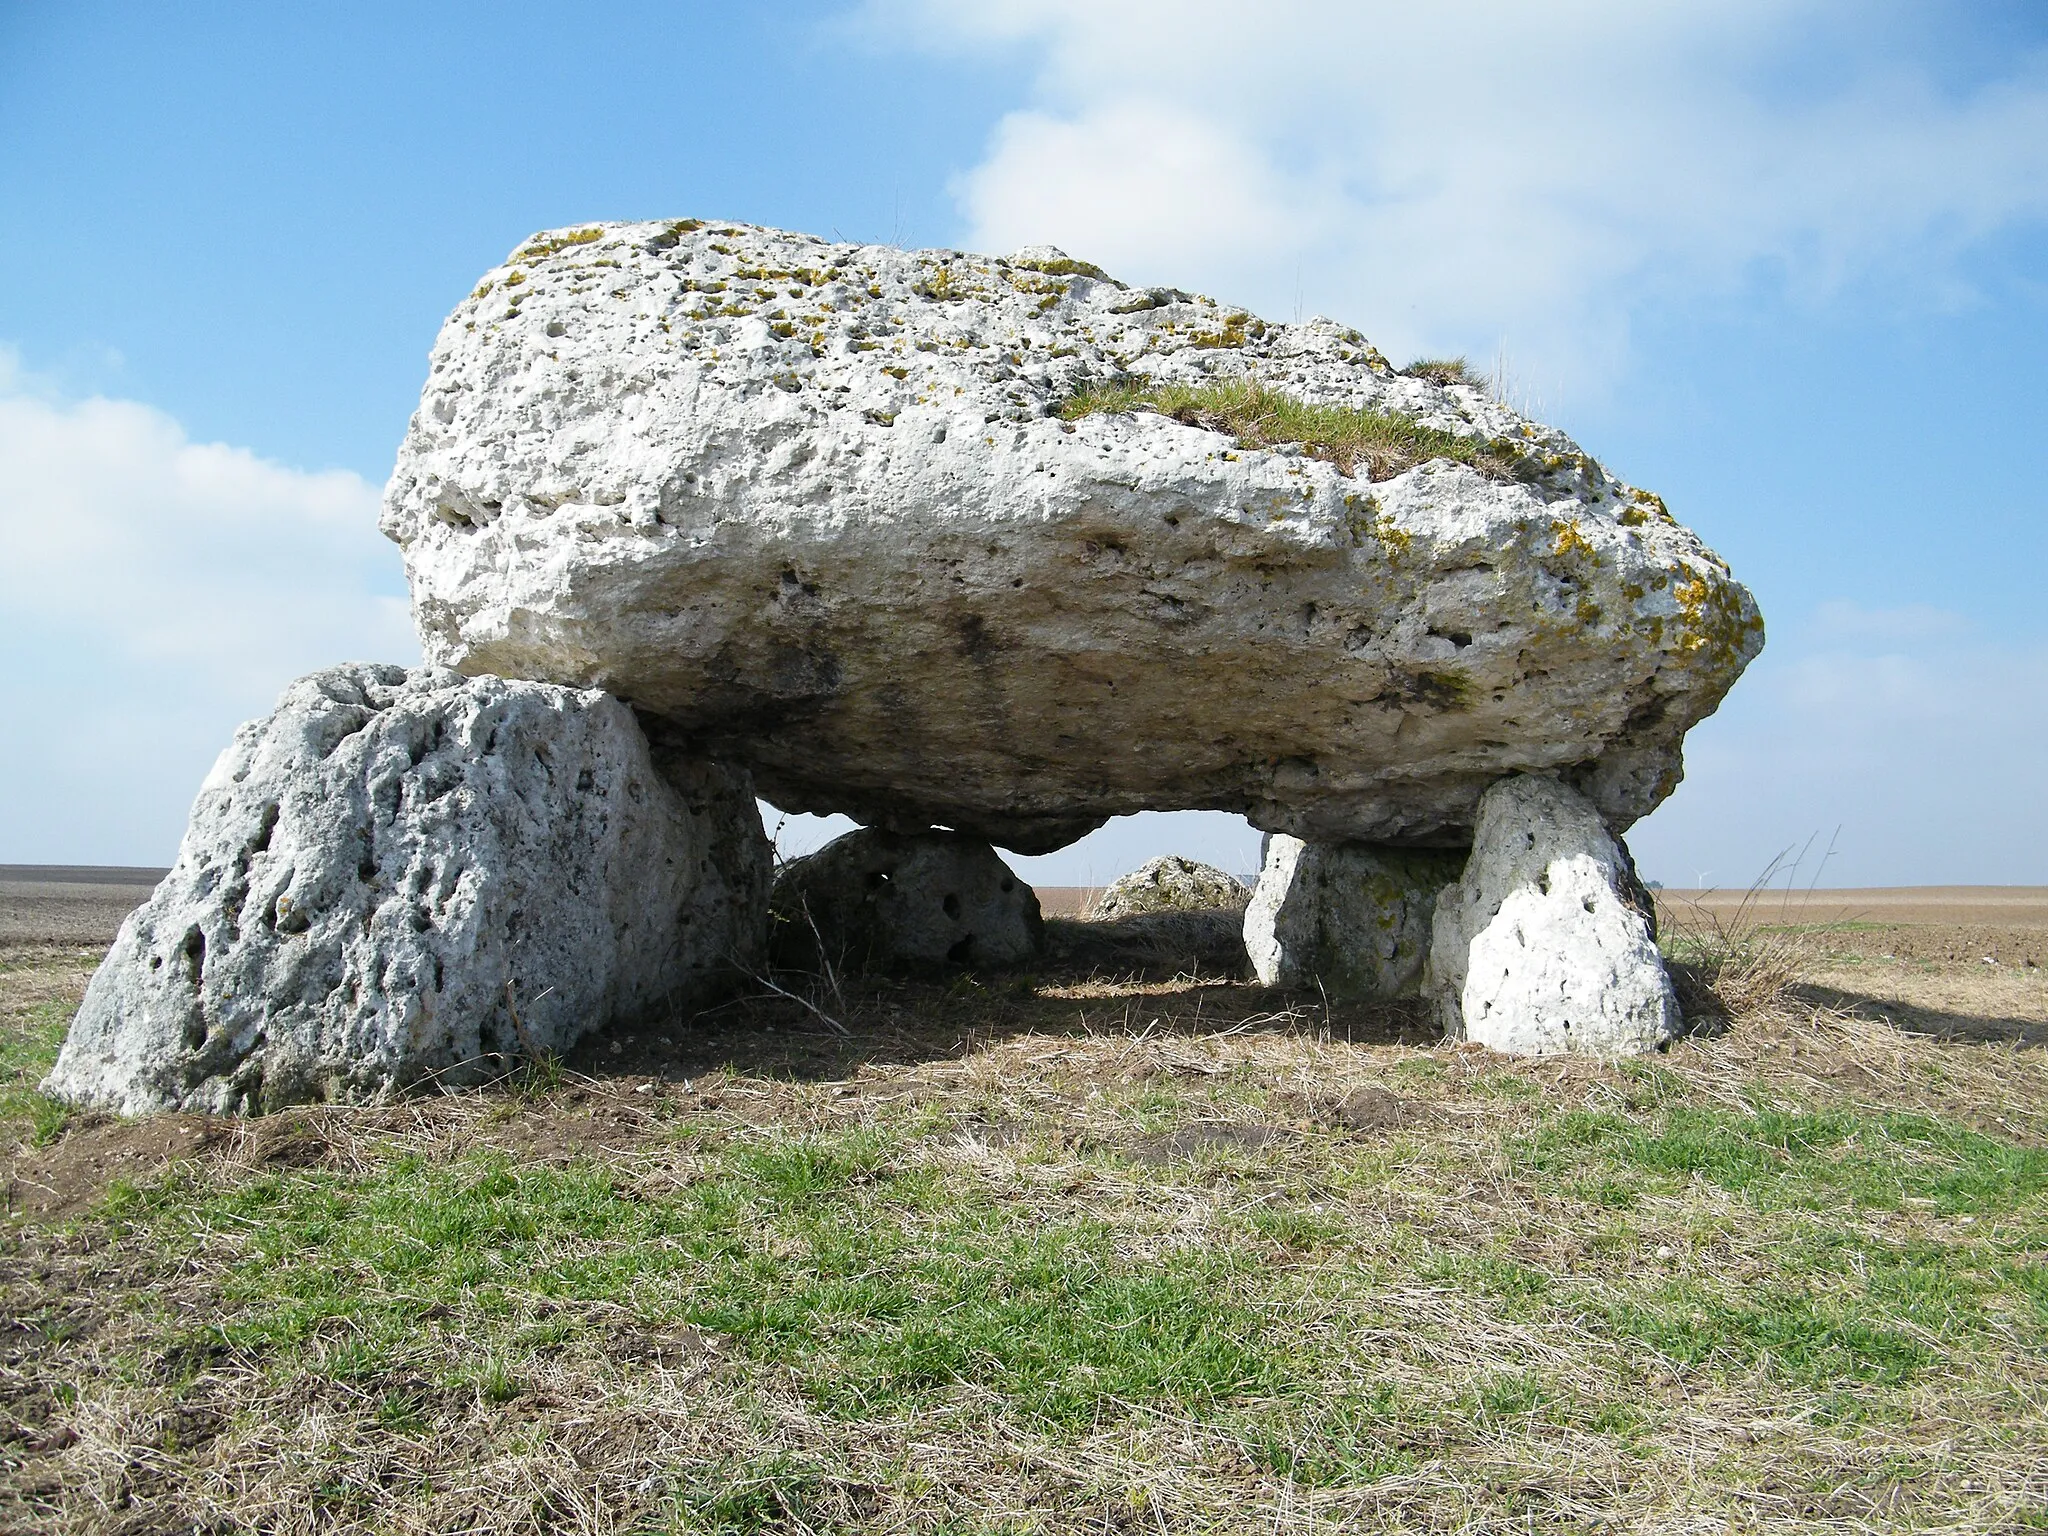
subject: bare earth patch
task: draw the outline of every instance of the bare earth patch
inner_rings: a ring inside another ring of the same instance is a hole
[[[147,899],[163,870],[0,865],[0,946],[11,948],[63,946],[107,946],[125,915]]]
[[[6,950],[0,969],[8,1222],[0,1231],[0,1531],[682,1531],[2023,1530],[2048,1501],[2048,992],[2025,969],[1864,953],[1831,929],[1686,952],[1691,995],[1727,1003],[1729,1016],[1645,1062],[1513,1061],[1437,1042],[1417,1009],[1347,1009],[1173,968],[891,984],[787,980],[811,1005],[763,996],[587,1045],[569,1063],[513,1064],[494,1090],[229,1123],[179,1116],[129,1124],[54,1115],[32,1093],[91,962],[65,949]]]

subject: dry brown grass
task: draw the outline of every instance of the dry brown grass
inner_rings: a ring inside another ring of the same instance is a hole
[[[1431,1043],[1416,1014],[1337,1009],[1223,980],[1074,977],[995,987],[849,986],[850,1043],[773,997],[726,1010],[717,1033],[597,1044],[556,1081],[364,1110],[310,1110],[255,1124],[189,1124],[112,1202],[15,1222],[0,1253],[9,1334],[0,1403],[20,1427],[0,1452],[0,1529],[67,1531],[649,1532],[654,1531],[2020,1530],[2048,1506],[2048,1285],[2048,1212],[2038,1188],[1967,1201],[1881,1191],[1938,1187],[1946,1144],[1886,1140],[1901,1115],[1985,1133],[1970,1157],[2048,1145],[2048,1072],[2038,1046],[1948,1042],[1800,1000],[1797,947],[1695,960],[1692,982],[1728,1006],[1727,1024],[1644,1064],[1518,1061]],[[1211,1274],[1218,1329],[1249,1316],[1272,1380],[1236,1393],[1106,1392],[1080,1417],[1026,1413],[1017,1374],[982,1367],[893,1396],[862,1375],[865,1348],[897,1326],[888,1307],[823,1313],[817,1354],[708,1324],[692,1289],[724,1259],[662,1267],[663,1236],[634,1222],[725,1193],[757,1202],[734,1230],[761,1295],[840,1305],[816,1280],[841,1251],[883,1277],[931,1263],[914,1316],[935,1327],[984,1300],[1012,1242],[1068,1232],[1107,1278]],[[586,1190],[518,1272],[481,1271],[473,1285],[363,1268],[373,1304],[286,1336],[267,1319],[335,1265],[433,1211],[413,1166],[527,1180],[540,1212],[556,1179],[589,1177]],[[1653,1135],[1687,1115],[1731,1138],[1772,1113],[1836,1127],[1836,1143],[1745,1142],[1744,1184],[1705,1164],[1670,1174],[1575,1132]],[[110,1150],[123,1128],[75,1122],[54,1145],[17,1154],[16,1185]],[[1838,1322],[1843,1337],[1809,1358],[1744,1309],[1766,1294]],[[750,1168],[807,1147],[841,1158],[843,1175],[770,1199]],[[636,1257],[655,1267],[585,1284],[583,1268]],[[333,1221],[331,1247],[283,1240],[304,1222]]]

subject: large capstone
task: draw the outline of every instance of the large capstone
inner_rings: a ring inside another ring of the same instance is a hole
[[[387,494],[382,525],[403,549],[427,657],[460,670],[610,689],[694,749],[748,764],[774,803],[907,831],[943,824],[1028,854],[1063,844],[1108,816],[1151,808],[1218,808],[1314,841],[1465,846],[1484,788],[1516,771],[1554,772],[1580,787],[1616,828],[1648,812],[1678,782],[1682,734],[1715,706],[1763,640],[1755,604],[1698,538],[1567,440],[1455,377],[1399,374],[1357,332],[1324,320],[1281,325],[1173,288],[1135,289],[1046,248],[1002,258],[837,243],[780,231],[688,221],[581,227],[538,236],[485,276],[445,323]],[[1257,389],[1262,430],[1215,391]],[[1300,404],[1383,414],[1317,419]]]
[[[1584,796],[1551,778],[1525,775],[1497,784],[1482,797],[1473,851],[1461,878],[1437,902],[1427,984],[1450,1034],[1512,1054],[1583,1053],[1610,1057],[1644,1052],[1666,1042],[1681,1024],[1679,1005],[1659,953],[1645,898],[1625,849]]]
[[[131,1113],[168,1108],[253,1112],[302,1101],[371,1099],[426,1079],[456,1085],[502,1074],[514,1060],[564,1050],[589,1030],[702,999],[731,965],[757,961],[764,938],[770,853],[745,774],[677,758],[657,766],[629,708],[601,692],[389,666],[344,665],[293,683],[270,716],[242,726],[202,786],[174,869],[126,923],[91,984],[45,1089],[64,1100]]]
[[[1464,861],[1459,853],[1355,844],[1311,844],[1283,833],[1266,838],[1261,874],[1245,913],[1244,942],[1255,972],[1265,986],[1318,987],[1332,1002],[1377,1002],[1418,996],[1429,951],[1435,906],[1441,890],[1458,877]]]
[[[907,835],[864,827],[842,836],[816,852],[790,862],[776,875],[772,898],[775,956],[783,965],[875,971],[1013,967],[1035,958],[1042,943],[1042,919],[1036,894],[985,841],[945,829]]]

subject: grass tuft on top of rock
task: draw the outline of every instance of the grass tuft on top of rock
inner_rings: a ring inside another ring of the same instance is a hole
[[[1441,385],[1462,385],[1484,389],[1487,381],[1464,356],[1444,358],[1428,358],[1413,360],[1403,372],[1410,377],[1419,378]]]
[[[1090,415],[1152,411],[1183,423],[1232,435],[1253,449],[1297,444],[1308,456],[1330,462],[1345,473],[1380,482],[1430,460],[1446,459],[1464,463],[1495,479],[1513,480],[1522,454],[1513,445],[1428,427],[1404,413],[1310,403],[1267,387],[1254,377],[1193,385],[1132,379],[1085,388],[1059,405],[1061,419],[1075,421]]]

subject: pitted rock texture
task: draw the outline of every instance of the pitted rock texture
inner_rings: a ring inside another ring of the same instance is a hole
[[[1150,808],[1215,808],[1311,839],[1464,846],[1485,786],[1514,771],[1554,771],[1581,785],[1616,827],[1653,808],[1679,780],[1682,734],[1715,706],[1763,640],[1755,604],[1700,539],[1566,440],[1469,386],[1397,374],[1357,332],[1324,320],[1284,326],[1179,290],[1130,288],[1043,247],[1007,259],[837,243],[772,230],[687,220],[567,229],[538,236],[486,277],[446,322],[386,496],[382,528],[402,546],[427,658],[462,670],[605,688],[755,772],[760,791],[784,810],[835,811],[904,831],[945,824],[1028,854],[1061,845],[1110,815]],[[1247,379],[1308,402],[1395,411],[1518,454],[1519,480],[1436,459],[1374,484],[1285,445],[1267,450],[1150,412],[1058,418],[1077,389],[1125,378],[1190,383]]]
[[[808,968],[822,961],[834,968],[871,971],[924,970],[947,967],[1001,969],[1036,958],[1042,943],[1042,921],[1036,894],[985,841],[947,830],[905,835],[864,827],[841,837],[812,854],[792,861],[776,875],[772,898],[775,956],[782,964]]]
[[[1450,1034],[1511,1054],[1581,1053],[1612,1057],[1654,1050],[1681,1026],[1679,1006],[1648,921],[1636,905],[1641,890],[1626,851],[1584,796],[1550,778],[1524,775],[1495,785],[1482,799],[1472,854],[1459,882],[1442,893],[1435,914],[1427,984]]]
[[[1145,913],[1242,910],[1251,894],[1244,884],[1221,869],[1176,855],[1157,857],[1111,883],[1097,898],[1088,914],[1094,920],[1112,920]]]
[[[1267,986],[1317,987],[1334,1002],[1376,1002],[1418,996],[1428,954],[1438,893],[1459,876],[1464,860],[1460,853],[1356,844],[1310,844],[1284,833],[1266,838],[1261,875],[1245,914],[1244,940],[1255,974]]]
[[[287,688],[272,715],[242,726],[201,788],[176,865],[147,903],[128,918],[92,982],[45,1089],[63,1100],[131,1113],[170,1108],[251,1113],[301,1101],[373,1099],[431,1076],[453,1084],[499,1076],[513,1059],[560,1051],[609,1022],[702,998],[732,959],[756,959],[764,940],[770,853],[744,773],[677,761],[658,771],[630,710],[603,693],[392,666],[347,665],[312,674]]]

